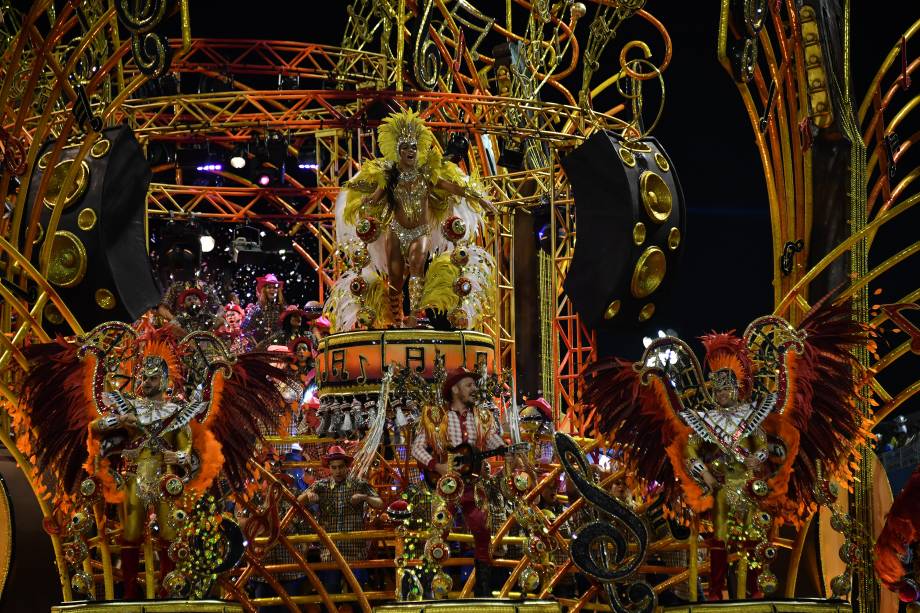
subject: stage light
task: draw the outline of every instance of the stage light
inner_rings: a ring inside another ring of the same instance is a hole
[[[154,167],[169,163],[175,160],[175,152],[163,142],[149,142],[147,146],[147,159],[151,167]]]
[[[445,151],[444,158],[451,162],[458,163],[466,158],[469,147],[469,140],[464,133],[456,132],[450,135]]]
[[[318,165],[316,161],[316,141],[312,138],[308,138],[302,143],[300,148],[298,151],[297,163],[300,170],[314,170],[318,168]]]
[[[271,182],[272,178],[272,174],[269,170],[265,169],[260,171],[257,175],[257,183],[261,186],[268,186]]]
[[[300,89],[300,75],[291,75],[293,76],[279,74],[278,79],[278,90],[296,90]]]
[[[509,170],[521,170],[523,166],[524,156],[524,146],[523,142],[514,140],[509,138],[502,141],[500,147],[500,153],[498,165],[504,167]]]
[[[234,230],[234,237],[232,241],[232,257],[234,262],[240,265],[260,265],[266,262],[270,254],[262,250],[261,240],[255,233],[255,229],[251,227],[245,226]],[[246,234],[250,234],[247,238]]]
[[[276,167],[280,168],[284,164],[284,160],[286,156],[288,147],[288,139],[282,134],[278,132],[269,132],[266,138],[266,145],[268,161]]]
[[[230,159],[230,165],[235,169],[243,169],[246,165],[246,148],[242,145],[237,145],[232,152]]]
[[[170,222],[158,234],[158,249],[161,272],[170,275],[173,279],[188,280],[194,278],[195,271],[199,268],[201,260],[202,245],[197,231],[189,225]]]
[[[211,236],[207,230],[204,230],[202,234],[199,238],[202,252],[207,253],[211,252],[215,247],[215,239]]]

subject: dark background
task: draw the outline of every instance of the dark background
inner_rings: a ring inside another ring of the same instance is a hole
[[[661,306],[649,326],[624,333],[599,332],[600,353],[636,358],[642,350],[641,339],[659,329],[672,329],[688,341],[713,329],[741,331],[753,318],[773,311],[770,223],[764,179],[750,123],[733,80],[717,62],[716,50],[719,2],[647,1],[645,8],[666,25],[673,43],[673,59],[665,73],[666,103],[661,121],[653,133],[667,151],[680,178],[688,209],[684,257],[669,303]],[[345,2],[309,3],[266,2],[247,6],[246,12],[228,11],[225,4],[208,1],[191,2],[192,33],[196,37],[271,39],[340,44],[347,17]],[[853,98],[858,105],[883,58],[920,13],[917,3],[852,1],[852,67]],[[598,76],[612,74],[621,45],[636,38],[649,42],[658,61],[664,51],[658,34],[642,20],[636,18],[626,21],[606,50]],[[906,245],[911,223],[894,226],[878,244]],[[504,1],[473,3],[503,21]],[[589,3],[587,15],[577,25],[577,35],[583,43],[596,8]],[[580,67],[567,85],[576,93],[581,82]],[[524,13],[516,12],[516,29],[524,28]],[[893,301],[904,294],[889,290],[882,296]],[[650,122],[657,109],[651,101],[645,113]],[[611,105],[599,100],[595,108],[607,108]],[[910,278],[906,285],[916,287],[916,278]],[[492,47],[488,39],[482,49]]]

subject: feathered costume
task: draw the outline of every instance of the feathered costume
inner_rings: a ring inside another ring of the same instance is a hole
[[[886,588],[897,593],[903,602],[914,602],[920,600],[920,562],[918,558],[920,543],[920,466],[918,466],[903,489],[894,501],[875,546],[875,572]]]
[[[375,204],[365,205],[362,199],[380,189],[388,190],[388,174],[393,172],[398,160],[398,147],[401,136],[407,132],[413,134],[418,150],[418,169],[427,187],[427,226],[425,232],[429,238],[429,256],[433,257],[422,289],[420,307],[447,313],[458,306],[458,296],[452,288],[460,275],[460,267],[450,260],[451,241],[441,232],[441,225],[451,217],[460,218],[466,229],[465,236],[455,237],[455,243],[465,249],[469,258],[463,275],[471,281],[471,291],[459,303],[471,328],[479,324],[491,301],[489,297],[495,288],[493,258],[484,250],[475,244],[483,212],[479,204],[470,198],[457,196],[437,186],[441,180],[478,192],[474,181],[455,164],[444,159],[435,146],[434,136],[415,112],[410,110],[388,116],[378,130],[378,143],[383,156],[364,163],[359,173],[344,186],[336,201],[336,235],[339,248],[352,262],[352,270],[342,275],[335,284],[325,305],[324,314],[330,319],[332,332],[352,330],[359,321],[360,304],[351,290],[354,281],[361,276],[368,287],[362,302],[377,315],[374,327],[383,328],[394,324],[387,303],[387,257],[384,239],[393,216],[386,195]],[[350,257],[364,249],[357,228],[360,221],[367,218],[376,219],[384,230],[367,244],[367,262]]]
[[[120,393],[131,383],[145,356],[160,356],[167,362],[173,387],[180,389],[179,357],[185,352],[195,350],[201,335],[207,336],[209,348],[220,346],[214,337],[205,333],[192,334],[176,344],[167,330],[137,332],[127,324],[111,323],[99,325],[76,344],[59,339],[53,343],[33,345],[24,350],[30,366],[23,383],[22,430],[25,434],[17,442],[33,459],[38,472],[51,471],[67,494],[76,491],[83,470],[102,479],[106,500],[118,503],[124,495],[115,476],[120,460],[112,442],[120,434],[116,431],[101,433],[91,431],[90,424],[101,417],[114,416],[127,405],[117,401],[116,394],[130,404],[132,396]],[[247,464],[266,432],[277,431],[283,401],[279,388],[286,384],[289,375],[271,363],[277,356],[255,352],[234,357],[227,352],[219,359],[211,360],[201,397],[192,402],[171,399],[179,410],[169,427],[175,430],[181,421],[192,427],[192,446],[200,467],[189,475],[185,488],[200,493],[207,489],[222,469],[233,485],[242,486],[248,473]],[[117,363],[115,379],[106,376]],[[118,388],[107,389],[114,382]]]
[[[739,381],[739,399],[754,407],[765,408],[768,397],[775,395],[775,402],[764,417],[756,416],[771,439],[772,486],[766,501],[788,521],[797,521],[816,508],[813,487],[816,478],[815,463],[818,459],[829,473],[844,481],[851,479],[848,458],[869,434],[867,421],[855,407],[864,372],[850,351],[859,346],[872,346],[870,328],[851,320],[849,304],[833,305],[823,301],[809,312],[797,330],[780,317],[762,317],[751,323],[741,338],[729,334],[704,337],[704,343],[734,357],[730,358]],[[699,513],[712,505],[696,482],[685,469],[684,450],[698,416],[715,406],[700,365],[689,346],[678,338],[666,337],[653,341],[636,364],[617,359],[597,363],[588,374],[587,402],[598,409],[598,429],[626,449],[640,479],[662,483],[673,508],[685,505]],[[710,371],[726,366],[728,357],[720,363],[709,362]]]
[[[710,382],[690,347],[678,338],[666,337],[653,341],[636,364],[617,359],[597,363],[589,372],[586,402],[597,409],[598,430],[623,449],[637,477],[648,484],[658,484],[672,514],[684,509],[713,516],[711,599],[722,598],[716,577],[716,553],[724,560],[726,543],[732,540],[743,549],[750,547],[752,533],[765,542],[768,524],[749,529],[752,521],[772,522],[770,515],[754,514],[760,508],[785,521],[798,523],[817,508],[813,487],[817,479],[816,464],[819,460],[826,473],[847,482],[851,477],[849,461],[869,434],[869,423],[855,406],[864,374],[852,351],[859,346],[872,347],[871,329],[852,320],[849,303],[834,305],[824,299],[807,314],[797,330],[780,317],[761,317],[750,324],[741,338],[730,333],[703,336]],[[717,405],[714,390],[734,386],[735,403]],[[765,567],[758,584],[767,592],[776,579]]]

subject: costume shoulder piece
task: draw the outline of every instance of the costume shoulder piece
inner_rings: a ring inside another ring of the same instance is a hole
[[[359,173],[345,184],[346,192],[346,200],[344,210],[344,220],[353,225],[362,217],[368,215],[380,218],[384,206],[382,198],[370,211],[362,211],[362,198],[382,188],[386,189],[387,179],[387,173],[391,170],[393,163],[385,159],[375,158],[364,163]]]

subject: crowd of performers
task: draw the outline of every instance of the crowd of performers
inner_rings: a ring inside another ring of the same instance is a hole
[[[117,553],[121,597],[140,598],[140,550],[160,596],[205,596],[222,565],[200,558],[201,531],[188,529],[208,496],[217,501],[209,512],[231,514],[248,537],[271,536],[260,563],[289,565],[276,573],[253,572],[248,589],[256,597],[309,592],[301,561],[328,563],[338,559],[335,552],[278,539],[311,531],[299,509],[308,509],[326,531],[338,535],[417,520],[429,536],[397,564],[395,591],[404,597],[443,596],[472,570],[475,596],[489,596],[504,580],[495,557],[528,557],[530,564],[517,580],[521,591],[534,594],[551,577],[560,596],[585,593],[591,572],[555,576],[570,554],[547,530],[565,512],[559,533],[572,537],[586,521],[607,516],[560,478],[543,478],[553,470],[552,410],[542,397],[526,400],[519,424],[501,416],[481,374],[459,369],[444,372],[410,420],[398,417],[410,398],[356,398],[347,403],[316,398],[314,372],[319,338],[359,328],[408,328],[425,326],[424,313],[441,312],[455,329],[475,328],[487,312],[494,283],[491,257],[474,243],[484,215],[494,210],[474,181],[438,152],[430,131],[412,111],[390,116],[379,129],[382,158],[368,161],[341,193],[336,210],[338,245],[349,267],[324,304],[286,305],[283,281],[271,273],[257,279],[256,302],[245,306],[200,284],[175,284],[140,322],[106,324],[78,339],[27,346],[21,408],[13,416],[19,444],[42,476],[58,482],[57,511],[46,527],[62,539],[75,590],[91,594],[93,581],[85,569],[93,521],[117,520],[122,530],[110,544]],[[852,351],[871,346],[871,330],[852,321],[847,302],[821,301],[797,328],[774,316],[755,320],[742,335],[714,334],[703,339],[706,355],[701,362],[687,343],[671,336],[653,341],[639,361],[610,360],[597,364],[588,375],[585,399],[597,413],[596,431],[612,451],[593,454],[609,463],[590,478],[613,495],[620,512],[646,516],[656,538],[688,539],[688,520],[697,521],[709,564],[707,598],[719,601],[726,593],[730,559],[738,559],[736,596],[758,598],[776,589],[770,533],[778,522],[798,523],[827,499],[827,478],[847,481],[856,449],[868,436],[860,395],[862,370]],[[394,462],[409,455],[419,467],[397,485],[368,478],[368,439]],[[473,568],[449,574],[443,563],[452,553],[445,534],[460,529],[471,533]],[[336,547],[346,563],[364,560],[378,543],[345,538]],[[516,552],[496,541],[495,534],[511,514],[526,544]],[[327,566],[318,577],[329,594],[348,589],[339,570]],[[358,587],[384,589],[385,572],[354,569]],[[319,435],[309,446],[269,444],[267,435]],[[658,553],[662,566],[688,566],[686,553]],[[284,483],[290,496],[279,496],[260,473],[263,469]],[[427,560],[419,572],[404,562],[411,557]],[[842,596],[850,589],[847,575],[833,589]],[[673,597],[689,597],[685,584],[672,587]],[[211,561],[232,557],[225,551],[206,556]],[[529,437],[530,449],[520,448],[521,430]],[[890,545],[903,558],[903,543]],[[456,458],[470,459],[461,472]],[[575,559],[577,569],[592,568]]]

